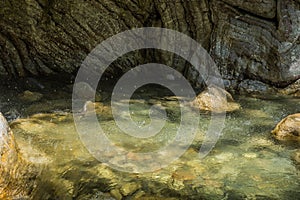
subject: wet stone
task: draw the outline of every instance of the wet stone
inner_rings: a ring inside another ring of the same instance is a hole
[[[20,153],[17,143],[16,143],[14,135],[2,113],[0,111],[0,175],[0,199],[29,199],[31,190],[34,188],[34,184],[36,184],[35,179],[38,173],[38,168],[31,163],[24,159]]]
[[[19,95],[19,99],[25,102],[35,102],[41,100],[43,96],[43,94],[36,92],[32,92],[28,90],[25,91],[21,94]]]
[[[122,199],[122,195],[118,189],[114,189],[110,191],[111,196],[115,198],[117,200],[121,200]]]
[[[300,142],[300,113],[296,113],[288,116],[279,122],[275,128],[272,132],[273,135],[276,139],[286,141],[296,141]]]
[[[296,152],[292,154],[292,158],[294,162],[298,165],[299,165],[300,168],[300,150],[299,150],[297,151]]]
[[[175,179],[184,181],[187,180],[192,180],[197,178],[197,176],[189,169],[183,170],[185,169],[179,169],[181,170],[177,170],[172,174],[172,178]]]
[[[139,184],[135,183],[127,183],[123,185],[120,189],[120,191],[122,195],[127,196],[132,194],[137,191],[137,190],[141,188],[141,186]]]

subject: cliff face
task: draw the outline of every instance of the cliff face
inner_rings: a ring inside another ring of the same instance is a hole
[[[115,34],[132,28],[152,26],[168,28],[182,32],[190,36],[202,45],[211,55],[216,62],[223,77],[231,87],[235,88],[244,79],[258,80],[273,86],[283,87],[300,78],[300,0],[294,0],[201,0],[184,1],[176,0],[114,0],[88,1],[80,0],[76,1],[66,0],[2,0],[0,6],[0,74],[8,76],[46,75],[64,72],[75,73],[86,56],[95,46],[105,39]],[[156,51],[146,54],[149,60],[160,62],[176,68],[193,82],[195,78],[193,70],[185,61],[170,53]],[[145,57],[142,52],[134,52],[115,62],[110,72],[115,73],[119,70],[123,71],[145,61]]]

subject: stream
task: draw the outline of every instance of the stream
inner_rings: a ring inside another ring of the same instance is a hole
[[[219,140],[211,152],[203,159],[199,159],[199,151],[211,118],[208,113],[201,113],[199,125],[194,140],[182,156],[164,168],[158,169],[152,172],[135,173],[133,165],[128,165],[127,170],[132,172],[122,172],[100,162],[92,156],[82,142],[76,130],[72,113],[71,84],[63,86],[50,83],[45,85],[45,89],[40,91],[44,96],[40,99],[32,102],[28,102],[18,99],[19,92],[13,87],[5,89],[5,94],[1,94],[1,108],[7,117],[11,117],[10,125],[15,135],[17,143],[24,158],[40,167],[41,171],[33,195],[34,199],[152,199],[277,199],[294,200],[300,198],[300,173],[299,168],[290,157],[299,148],[299,144],[292,143],[286,144],[273,139],[270,132],[280,120],[292,113],[300,112],[300,101],[296,98],[280,98],[260,99],[242,96],[234,96],[235,100],[241,105],[241,109],[235,112],[226,114],[225,127]],[[130,111],[135,122],[144,124],[149,122],[149,109],[151,105],[158,104],[164,107],[167,113],[167,117],[165,125],[161,132],[150,138],[137,138],[129,136],[122,132],[116,124],[110,110],[109,91],[101,90],[102,99],[100,103],[96,103],[97,116],[100,124],[106,135],[116,146],[124,148],[128,151],[127,157],[133,156],[130,152],[149,152],[154,151],[169,142],[170,138],[174,138],[180,121],[180,107],[176,98],[172,97],[166,89],[158,87],[145,87],[139,89],[130,101]],[[120,164],[124,157],[108,153],[104,156],[112,163]],[[140,161],[149,166],[153,160],[149,163],[146,159]]]

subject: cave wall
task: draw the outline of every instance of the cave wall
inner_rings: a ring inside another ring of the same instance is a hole
[[[300,71],[300,0],[191,0],[187,1],[179,0],[91,0],[87,1],[83,0],[74,1],[68,0],[3,0],[0,4],[0,74],[9,77],[15,77],[35,75],[47,75],[65,72],[74,74],[86,56],[98,43],[115,34],[132,28],[152,26],[168,28],[182,32],[190,36],[202,45],[210,54],[217,64],[222,76],[231,86],[235,87],[244,79],[258,80],[273,86],[283,87],[299,79]],[[195,79],[195,71],[183,60],[174,55],[164,52],[155,52],[150,55],[152,60],[174,67],[191,80]],[[146,59],[142,52],[134,52],[123,59],[119,59],[111,69],[111,73],[114,73],[116,67],[124,71]]]

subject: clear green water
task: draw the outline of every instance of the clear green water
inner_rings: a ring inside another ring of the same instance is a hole
[[[110,195],[114,189],[122,193],[126,184],[131,183],[132,186],[129,193],[124,199],[277,199],[300,199],[300,171],[291,158],[292,154],[299,148],[299,144],[285,144],[275,141],[271,136],[270,132],[280,120],[289,114],[300,112],[300,100],[288,98],[284,99],[263,100],[246,97],[236,97],[237,102],[241,104],[242,109],[236,112],[227,114],[226,119],[226,125],[221,137],[215,147],[205,159],[199,160],[198,153],[210,120],[210,115],[201,114],[199,126],[194,142],[183,156],[165,168],[149,173],[128,173],[115,170],[99,162],[90,155],[80,140],[75,128],[72,115],[70,111],[70,100],[54,93],[51,97],[24,107],[24,113],[39,113],[12,122],[11,126],[13,130],[21,151],[27,159],[39,165],[43,168],[34,193],[35,199],[114,199]],[[168,119],[165,127],[158,135],[149,139],[140,139],[129,137],[117,128],[110,113],[99,114],[100,122],[107,135],[116,145],[124,147],[129,151],[135,151],[146,152],[155,150],[164,145],[170,138],[174,137],[180,118],[178,104],[174,99],[167,99],[151,98],[155,95],[153,91],[144,91],[137,95],[135,100],[131,102],[132,118],[137,122],[149,123],[148,110],[150,105],[159,102],[167,109]],[[115,155],[107,155],[111,162],[119,162],[123,159]],[[108,102],[103,103],[109,106]]]

